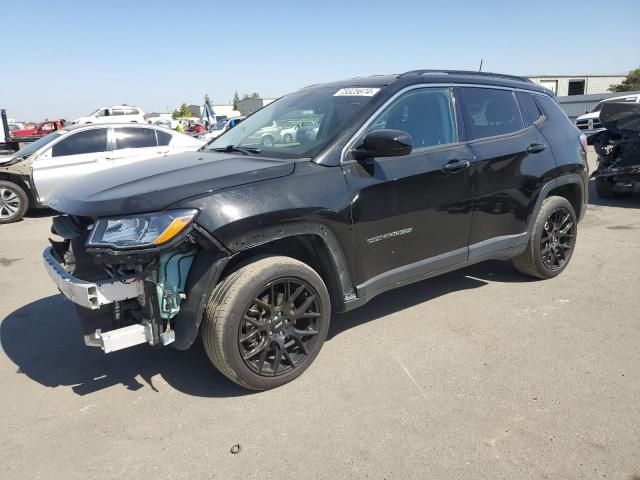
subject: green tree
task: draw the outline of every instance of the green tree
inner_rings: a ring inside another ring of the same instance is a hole
[[[243,97],[245,99],[250,99],[248,98],[255,99],[261,98],[259,93],[257,92],[253,92],[249,94],[247,94],[245,93]]]
[[[178,110],[174,110],[172,114],[172,119],[176,119],[184,117],[190,117],[191,113],[186,103],[182,103],[182,104]]]
[[[640,91],[640,68],[637,68],[631,71],[630,71],[626,79],[619,84],[610,86],[608,90],[612,92]]]
[[[237,91],[235,91],[234,95],[232,100],[233,110],[238,110],[238,102],[241,100]]]

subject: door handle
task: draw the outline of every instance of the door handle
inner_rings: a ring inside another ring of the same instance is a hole
[[[464,160],[451,160],[442,167],[443,171],[452,173],[456,173],[469,167],[471,162]]]
[[[529,145],[526,150],[529,153],[534,154],[539,153],[545,150],[545,145],[541,144],[534,143],[534,144]]]

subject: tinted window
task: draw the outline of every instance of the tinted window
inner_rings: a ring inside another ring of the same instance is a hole
[[[466,111],[470,121],[474,139],[482,138],[511,133],[524,128],[522,117],[516,100],[512,91],[487,88],[463,88]]]
[[[138,115],[139,113],[140,112],[136,109],[131,108],[127,108],[123,111],[125,111],[125,115]]]
[[[408,92],[400,97],[388,106],[373,122],[366,130],[368,132],[381,129],[388,129],[399,130],[407,133],[411,136],[414,149],[452,143],[456,142],[456,131],[450,93],[449,89],[431,89],[427,88]]]
[[[537,102],[539,103],[546,117],[553,121],[556,120],[560,120],[567,121],[568,119],[565,113],[561,109],[554,99],[553,99],[547,95],[541,94],[537,94],[535,97]]]
[[[145,128],[115,128],[116,149],[153,147],[157,146],[155,132],[153,129]]]
[[[159,147],[160,146],[164,146],[169,145],[171,138],[171,134],[168,133],[163,131],[157,130],[156,129],[156,133]]]
[[[75,133],[53,146],[52,151],[52,157],[103,152],[107,150],[107,128],[93,129]]]
[[[531,94],[524,92],[518,92],[517,96],[526,115],[528,117],[529,123],[533,123],[540,119],[543,115],[539,107],[533,98]]]
[[[111,115],[115,116],[119,116],[124,115],[124,110],[120,109],[112,109],[111,111]]]

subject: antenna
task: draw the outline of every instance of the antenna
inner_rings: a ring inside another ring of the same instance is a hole
[[[483,63],[483,59],[481,59],[479,69],[478,71],[481,72],[482,70]]]

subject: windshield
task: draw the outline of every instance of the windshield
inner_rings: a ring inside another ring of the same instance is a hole
[[[589,113],[593,113],[601,111],[603,106],[604,102],[600,101],[602,102],[597,103],[595,106]]]
[[[334,87],[317,87],[292,93],[268,105],[255,113],[205,146],[204,150],[214,150],[232,147],[259,149],[261,155],[284,158],[303,158],[312,157],[322,150],[354,117],[370,100],[379,88],[357,88],[349,89]],[[290,128],[296,125],[300,125],[292,135]]]
[[[66,132],[65,130],[57,130],[29,144],[15,153],[12,157],[26,157],[32,154],[38,150],[42,147],[50,143]]]

